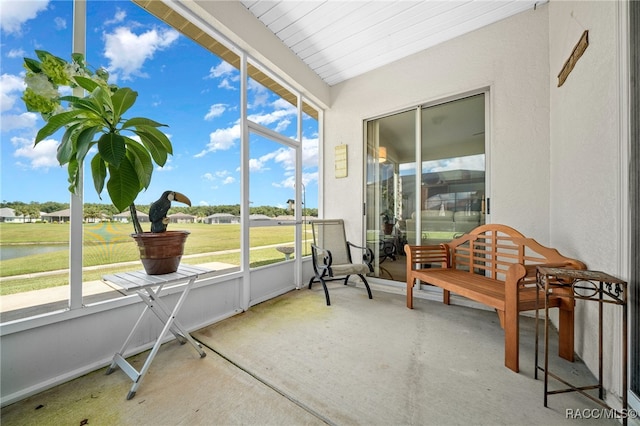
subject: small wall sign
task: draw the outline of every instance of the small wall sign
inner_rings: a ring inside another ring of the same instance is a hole
[[[347,177],[348,172],[347,167],[347,145],[343,144],[335,147],[335,178],[342,178]]]

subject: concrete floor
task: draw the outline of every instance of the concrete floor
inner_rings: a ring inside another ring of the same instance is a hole
[[[549,396],[549,408],[543,407],[543,381],[534,379],[534,322],[532,318],[522,318],[520,373],[515,373],[503,367],[503,335],[495,312],[416,299],[414,310],[406,309],[404,295],[374,291],[374,300],[369,300],[364,289],[330,283],[332,306],[326,307],[321,286],[292,292],[253,307],[248,311],[191,334],[204,345],[207,356],[201,359],[193,348],[173,341],[163,345],[133,400],[125,400],[132,383],[120,369],[107,376],[103,369],[3,408],[0,415],[2,425],[147,425],[304,425],[308,424],[367,425],[423,425],[488,424],[531,425],[620,424],[614,420],[574,419],[567,413],[591,413],[598,405],[573,392]],[[551,370],[578,385],[593,383],[594,379],[581,362],[569,363],[555,356],[556,344],[552,338]],[[129,358],[135,367],[140,368],[148,353]],[[550,390],[564,386],[550,380]]]

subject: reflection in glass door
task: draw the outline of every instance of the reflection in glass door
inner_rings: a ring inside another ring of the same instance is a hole
[[[401,281],[405,280],[405,274],[401,270],[403,246],[406,241],[404,217],[410,214],[416,202],[409,196],[412,192],[407,183],[415,180],[415,134],[416,110],[411,110],[380,119],[369,121],[366,128],[367,144],[366,209],[366,244],[374,253],[374,273],[376,277]]]
[[[368,246],[374,251],[376,259],[375,276],[396,281],[406,280],[403,244],[436,244],[449,241],[485,223],[486,186],[485,179],[485,94],[480,94],[432,106],[421,106],[411,110],[367,122],[366,132],[367,148],[366,233]]]

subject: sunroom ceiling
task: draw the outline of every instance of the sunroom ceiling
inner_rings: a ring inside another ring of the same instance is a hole
[[[400,0],[396,1],[385,0],[363,1],[350,0],[308,1],[240,0],[242,4],[328,84],[333,85],[430,47],[524,11],[546,1],[521,0],[423,1]]]

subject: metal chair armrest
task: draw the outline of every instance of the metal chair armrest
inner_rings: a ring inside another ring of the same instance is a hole
[[[314,264],[318,267],[322,269],[330,269],[332,262],[332,256],[330,250],[325,249],[313,244],[311,245]],[[322,263],[319,262],[320,255],[322,258]]]
[[[368,267],[371,273],[374,271],[372,263],[373,263],[374,255],[372,250],[368,247],[359,246],[347,241],[348,246],[351,247],[361,250],[365,252],[362,257],[364,262]]]

